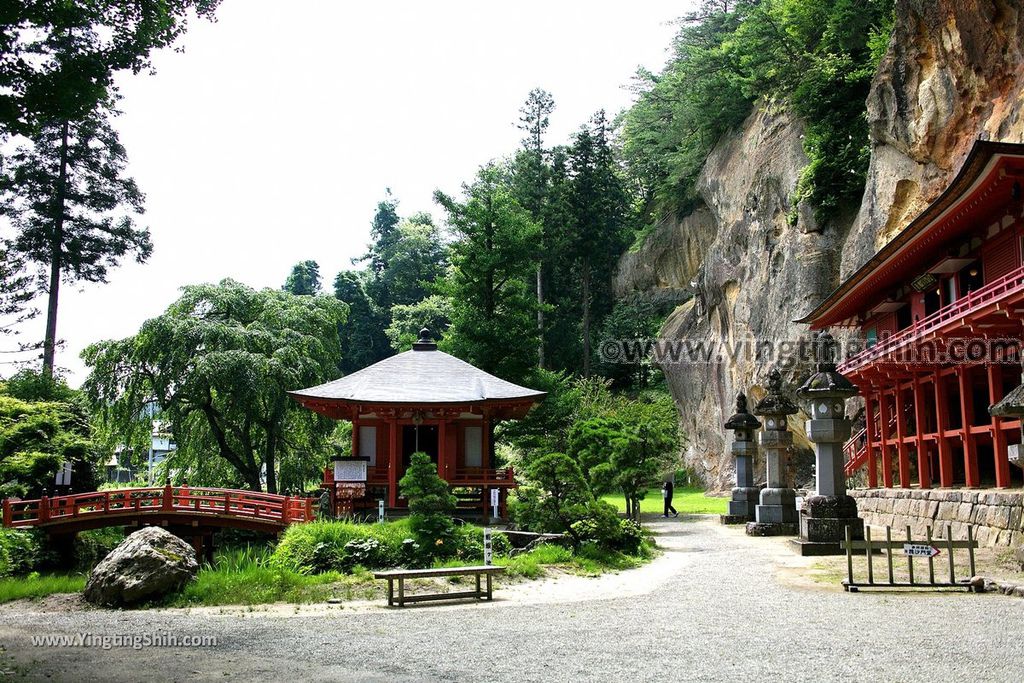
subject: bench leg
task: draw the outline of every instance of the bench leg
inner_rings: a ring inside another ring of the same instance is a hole
[[[481,590],[481,578],[479,573],[475,575],[476,594],[476,598],[479,599],[483,597]]]
[[[492,575],[488,574],[486,577],[487,599],[489,601],[493,600],[493,596]]]
[[[388,605],[393,607],[394,603],[394,596],[393,583],[393,579],[389,578],[388,581]]]
[[[404,578],[398,578],[399,590],[399,606],[404,608]]]

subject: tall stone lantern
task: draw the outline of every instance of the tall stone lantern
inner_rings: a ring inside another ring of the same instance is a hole
[[[783,394],[781,373],[776,369],[769,372],[767,393],[756,405],[753,412],[764,420],[764,428],[759,435],[760,445],[765,454],[767,487],[761,490],[758,504],[755,509],[755,521],[747,524],[746,534],[757,536],[782,535],[797,535],[798,517],[795,505],[795,490],[786,486],[785,475],[787,459],[792,445],[792,435],[787,428],[787,417],[798,412],[798,407]]]
[[[735,412],[724,425],[725,429],[732,430],[735,436],[731,448],[735,460],[736,476],[736,485],[733,489],[728,514],[719,516],[722,524],[743,524],[755,520],[755,509],[759,500],[759,488],[754,485],[754,461],[757,451],[757,446],[754,440],[754,432],[761,427],[761,422],[748,412],[746,395],[741,392],[737,395]]]
[[[810,441],[815,444],[816,466],[816,493],[805,501],[800,516],[800,537],[797,541],[802,555],[839,554],[843,552],[840,544],[845,538],[846,527],[851,527],[851,536],[856,539],[863,539],[863,520],[858,517],[856,501],[846,493],[843,444],[850,438],[852,423],[845,415],[846,400],[858,394],[858,390],[848,379],[838,372],[836,362],[837,346],[831,335],[823,332],[816,340],[815,349],[816,363],[815,372],[797,391],[797,396],[808,404],[811,417],[806,423],[806,430]]]

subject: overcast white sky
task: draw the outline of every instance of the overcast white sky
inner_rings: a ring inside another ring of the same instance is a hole
[[[86,375],[78,353],[95,340],[128,336],[173,301],[181,285],[231,277],[256,287],[280,287],[295,261],[317,259],[326,284],[365,249],[372,212],[388,186],[399,200],[402,216],[424,210],[440,215],[430,196],[437,187],[453,193],[486,161],[512,152],[519,145],[518,110],[531,87],[543,87],[554,95],[557,107],[551,123],[550,141],[562,142],[598,108],[616,113],[631,101],[626,86],[640,64],[655,70],[665,62],[676,19],[692,4],[691,0],[618,2],[521,0],[503,3],[462,0],[345,2],[321,0],[224,0],[216,23],[194,22],[181,42],[185,53],[166,51],[155,56],[156,74],[121,78],[123,116],[116,122],[130,157],[130,171],[148,197],[142,223],[151,229],[155,253],[146,265],[130,263],[111,271],[110,284],[64,287],[57,332],[67,343],[57,358],[76,386]],[[26,337],[42,338],[42,316],[26,330]]]

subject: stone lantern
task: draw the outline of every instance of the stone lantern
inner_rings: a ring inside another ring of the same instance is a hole
[[[777,369],[771,371],[768,378],[768,392],[754,408],[754,414],[764,419],[764,428],[760,434],[760,445],[765,454],[767,487],[760,492],[759,503],[755,509],[755,521],[748,523],[746,531],[750,535],[760,536],[777,535],[797,535],[798,519],[795,503],[795,490],[786,487],[785,474],[787,458],[792,445],[792,435],[787,428],[787,417],[798,412],[798,407],[782,393],[782,376]]]
[[[736,486],[732,490],[732,498],[729,504],[729,514],[720,516],[722,524],[743,524],[755,520],[755,509],[759,500],[759,488],[754,485],[754,475],[753,470],[757,447],[754,437],[755,432],[762,424],[748,412],[746,396],[742,392],[737,395],[735,412],[724,425],[725,429],[732,430],[734,437],[731,449],[735,460],[736,476]]]
[[[822,332],[815,344],[816,365],[814,374],[797,390],[798,397],[807,402],[811,417],[806,423],[806,430],[810,441],[815,444],[816,466],[816,493],[805,501],[800,516],[800,538],[797,542],[803,555],[839,554],[843,552],[840,544],[845,538],[846,527],[850,526],[853,539],[863,539],[863,520],[858,517],[856,501],[846,493],[843,446],[851,434],[852,421],[845,417],[845,404],[848,399],[858,394],[858,389],[845,377],[837,371],[836,360],[837,346],[831,335]]]

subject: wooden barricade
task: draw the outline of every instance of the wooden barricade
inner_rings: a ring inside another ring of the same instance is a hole
[[[976,572],[974,551],[978,546],[971,526],[967,527],[967,541],[953,541],[951,525],[946,524],[945,539],[934,538],[932,527],[927,528],[925,540],[913,540],[910,526],[905,526],[905,539],[892,539],[892,527],[885,527],[885,540],[872,541],[870,527],[865,526],[865,537],[863,541],[852,541],[850,525],[846,527],[846,538],[842,545],[846,551],[848,576],[842,583],[847,592],[856,592],[861,588],[877,587],[882,588],[944,588],[949,587],[973,590],[969,580]],[[967,549],[970,575],[967,579],[957,579],[954,551],[958,549]],[[853,557],[855,553],[865,553],[867,564],[866,582],[855,579]],[[907,557],[907,581],[897,581],[895,577],[894,550]],[[946,552],[949,572],[948,581],[936,577],[936,558],[942,551]],[[876,577],[873,562],[875,552],[884,553],[887,563],[887,574],[881,578]],[[915,574],[914,557],[927,559],[927,581]]]

